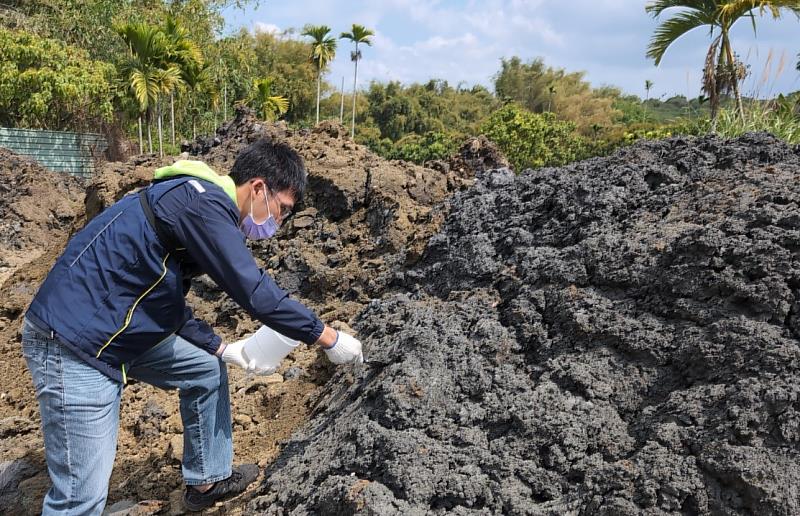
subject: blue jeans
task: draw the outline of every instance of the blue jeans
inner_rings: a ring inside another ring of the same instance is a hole
[[[123,386],[87,364],[43,331],[25,320],[22,335],[23,353],[32,376],[40,408],[47,466],[52,485],[43,502],[43,514],[101,514],[105,505],[110,477],[115,456],[120,404]],[[186,485],[200,485],[224,479],[231,475],[233,453],[231,416],[226,366],[221,360],[181,338],[172,335],[128,365],[127,375],[160,388],[179,390],[180,410],[184,428],[183,475]]]

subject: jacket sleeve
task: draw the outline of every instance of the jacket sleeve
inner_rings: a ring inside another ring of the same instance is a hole
[[[317,342],[325,326],[313,312],[298,302],[289,298],[287,293],[281,289],[267,273],[258,267],[238,226],[238,213],[224,193],[209,189],[205,192],[191,195],[184,209],[170,217],[174,233],[191,257],[232,299],[255,319],[290,338],[309,343]]]
[[[184,323],[176,332],[177,335],[206,351],[211,354],[215,354],[219,348],[221,343],[221,337],[216,334],[210,325],[200,319],[195,318],[190,307],[186,306],[184,310]]]

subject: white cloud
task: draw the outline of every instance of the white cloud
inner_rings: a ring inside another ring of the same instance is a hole
[[[271,23],[255,22],[254,25],[254,32],[271,33],[276,34],[280,34],[282,31],[282,29],[276,25]]]

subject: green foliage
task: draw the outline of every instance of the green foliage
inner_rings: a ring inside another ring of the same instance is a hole
[[[575,131],[575,125],[570,122],[559,121],[553,113],[533,113],[516,104],[509,103],[491,115],[481,126],[481,132],[498,145],[517,171],[522,171],[523,169],[562,165],[583,157],[586,151],[586,146],[583,140]]]
[[[446,159],[457,151],[459,145],[464,139],[464,135],[456,135],[435,131],[429,131],[423,135],[413,134],[404,137],[395,143],[387,150],[385,155],[390,159],[397,159],[419,163],[423,163],[431,160]]]
[[[112,87],[115,71],[113,65],[90,59],[87,53],[52,39],[41,38],[21,31],[13,31],[0,28],[0,125],[14,127],[85,130],[93,128],[102,120],[108,121],[112,118],[114,96]]]
[[[792,144],[800,144],[800,117],[797,113],[796,102],[781,95],[773,101],[751,101],[745,104],[744,117],[740,117],[737,112],[729,109],[722,109],[719,114],[716,125],[716,132],[721,136],[730,138],[739,136],[747,132],[766,131]]]
[[[653,0],[645,6],[645,10],[657,19],[669,11],[671,16],[663,21],[656,27],[647,50],[647,57],[652,58],[658,67],[668,48],[678,39],[697,28],[707,28],[711,42],[706,55],[703,72],[703,91],[709,96],[711,107],[711,118],[715,119],[719,108],[720,97],[726,93],[734,93],[740,113],[744,117],[742,100],[739,90],[739,84],[748,74],[747,68],[737,57],[732,48],[730,33],[732,26],[740,19],[749,17],[754,34],[756,30],[756,16],[770,13],[774,19],[780,18],[782,9],[788,9],[800,18],[800,3],[793,0],[720,0],[708,1],[686,0]]]
[[[301,35],[311,38],[311,51],[309,57],[310,61],[314,64],[318,72],[324,71],[328,64],[335,56],[337,44],[337,40],[330,35],[331,28],[324,25],[317,26],[311,25],[307,25],[304,29]]]
[[[124,46],[113,29],[114,22],[131,23],[141,22],[160,23],[171,13],[189,32],[189,36],[202,47],[211,45],[224,24],[222,13],[227,7],[241,7],[255,2],[251,0],[182,0],[178,2],[155,0],[134,0],[130,1],[108,0],[48,0],[44,1],[11,1],[18,16],[11,19],[0,18],[7,27],[11,25],[44,36],[60,40],[68,44],[91,51],[94,58],[112,62],[124,51]]]
[[[688,99],[681,94],[662,101],[654,98],[644,101],[635,95],[622,95],[614,100],[614,108],[620,113],[614,122],[625,126],[647,122],[662,123],[669,123],[681,118],[698,118],[703,108],[700,98]]]
[[[314,112],[316,93],[316,68],[308,59],[309,50],[307,43],[271,33],[258,33],[254,36],[245,36],[252,39],[254,60],[250,67],[253,78],[268,77],[273,78],[272,91],[276,94],[286,97],[289,102],[289,107],[283,119],[290,123],[301,123],[309,120]],[[323,94],[327,89],[323,83]]]
[[[372,43],[370,38],[374,35],[374,31],[358,24],[353,24],[350,32],[342,32],[340,35],[340,39],[347,39],[354,43],[356,50],[354,55],[351,55],[351,59],[354,61],[360,60],[361,56],[357,49],[359,44],[364,44],[371,46]]]
[[[319,123],[320,112],[321,86],[322,74],[327,67],[330,61],[334,60],[337,44],[337,40],[329,35],[331,30],[330,27],[323,25],[317,26],[311,25],[307,25],[301,35],[311,38],[311,50],[309,58],[316,68],[317,76],[316,116],[315,121]]]
[[[479,86],[471,89],[452,88],[446,81],[432,80],[425,84],[413,84],[405,87],[398,82],[391,82],[386,84],[372,83],[367,94],[369,123],[378,127],[381,137],[396,141],[409,134],[424,135],[430,132],[444,132],[470,134],[475,134],[481,121],[500,105],[485,88]]]
[[[273,78],[262,78],[254,81],[254,87],[251,95],[249,101],[259,112],[264,120],[273,120],[279,116],[287,112],[289,105],[289,101],[283,96],[273,94]]]
[[[159,27],[142,23],[130,23],[116,26],[115,29],[128,48],[128,57],[120,63],[120,70],[122,77],[134,99],[138,102],[139,112],[149,114],[155,106],[160,96],[171,92],[181,81],[181,70],[178,64],[172,61],[172,48],[170,42],[164,32]]]
[[[501,69],[495,77],[495,91],[501,99],[514,101],[531,111],[536,113],[553,112],[561,119],[573,122],[581,134],[590,134],[594,125],[610,126],[618,114],[613,106],[614,98],[620,94],[618,90],[606,88],[593,89],[589,83],[584,80],[585,72],[568,72],[563,69],[548,67],[541,58],[524,64],[519,57],[501,60]]]

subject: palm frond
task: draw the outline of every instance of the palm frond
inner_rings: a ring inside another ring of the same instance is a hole
[[[311,52],[309,57],[319,72],[326,67],[328,63],[334,59],[337,45],[336,39],[329,35],[331,28],[323,25],[319,26],[307,25],[301,35],[312,38],[311,47]]]
[[[654,59],[656,66],[658,66],[667,49],[680,37],[694,29],[705,26],[716,27],[718,23],[714,12],[692,10],[676,13],[674,16],[663,22],[657,27],[650,41],[647,52],[647,57]]]
[[[371,42],[370,37],[374,35],[374,31],[370,30],[359,24],[353,24],[350,32],[342,32],[340,35],[340,39],[347,39],[359,44],[365,44],[371,46]]]
[[[713,0],[653,0],[645,6],[645,11],[655,18],[658,18],[665,11],[672,8],[682,8],[705,12],[713,12],[717,7],[717,3]]]

